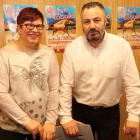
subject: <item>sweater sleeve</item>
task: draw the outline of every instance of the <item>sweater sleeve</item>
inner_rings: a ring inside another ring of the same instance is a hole
[[[47,105],[47,109],[46,122],[44,123],[55,124],[56,124],[56,122],[58,115],[58,96],[59,80],[59,67],[56,56],[53,50],[52,53],[50,57],[49,68],[49,75],[48,82],[49,92],[49,96]]]
[[[2,53],[0,53],[0,109],[11,119],[17,123],[23,126],[25,126],[29,123],[31,119],[30,118],[17,104],[13,99],[9,92],[10,90],[10,80],[9,76],[10,70],[8,63],[9,62],[8,59],[3,59],[7,57],[3,57]]]

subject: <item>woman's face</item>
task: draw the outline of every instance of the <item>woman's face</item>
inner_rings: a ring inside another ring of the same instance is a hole
[[[32,21],[26,21],[22,24],[20,25],[22,26],[18,25],[17,26],[18,32],[20,35],[20,39],[25,45],[30,46],[36,46],[39,42],[42,36],[43,30],[44,29],[40,30],[38,30],[35,26],[32,30],[30,29],[28,29],[28,27],[30,28],[31,26],[33,27],[35,25],[42,26],[42,20],[40,19],[36,20],[31,22]],[[27,23],[28,25],[26,28]]]

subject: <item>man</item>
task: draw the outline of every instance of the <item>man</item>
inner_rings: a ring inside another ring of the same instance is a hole
[[[90,124],[92,129],[93,135],[97,131],[98,140],[118,140],[119,128],[120,120],[119,107],[119,103],[122,93],[123,86],[125,86],[127,101],[127,107],[128,117],[124,125],[124,133],[133,135],[131,136],[137,135],[137,139],[139,138],[138,134],[140,107],[140,83],[138,71],[135,62],[131,48],[128,42],[122,38],[118,36],[105,32],[106,20],[106,15],[105,10],[102,4],[97,2],[91,2],[84,5],[81,12],[81,18],[83,30],[85,35],[79,37],[74,41],[67,46],[65,51],[63,60],[62,69],[60,89],[60,94],[59,101],[60,99],[59,116],[60,121],[68,136],[75,136],[78,134],[78,130],[77,123],[83,123]],[[73,120],[71,114],[71,109],[73,112]],[[74,98],[72,102],[72,94]]]

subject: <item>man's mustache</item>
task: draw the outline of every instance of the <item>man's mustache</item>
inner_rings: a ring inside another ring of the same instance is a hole
[[[95,29],[90,29],[89,32],[92,31],[99,31]]]
[[[98,30],[94,28],[95,29],[91,29],[87,32],[89,33],[95,31],[99,33],[99,31]]]

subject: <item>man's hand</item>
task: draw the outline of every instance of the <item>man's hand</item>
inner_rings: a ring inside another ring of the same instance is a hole
[[[43,129],[43,128],[40,123],[34,120],[31,120],[26,126],[25,128],[32,133],[33,139],[36,139],[36,135],[39,133],[39,134],[42,139]]]
[[[133,137],[136,135],[137,140],[139,140],[139,123],[138,122],[130,121],[127,120],[124,125],[123,129],[125,134],[129,135],[130,133],[132,136]]]
[[[44,129],[43,134],[43,138],[41,139],[46,140],[55,140],[55,125],[51,124],[49,124],[45,123],[43,126],[43,131]]]
[[[75,120],[71,120],[70,122],[63,124],[62,125],[65,131],[68,136],[76,136],[80,133],[79,132],[77,124],[83,124],[83,123]]]

